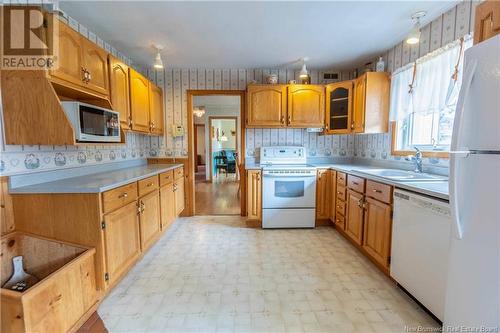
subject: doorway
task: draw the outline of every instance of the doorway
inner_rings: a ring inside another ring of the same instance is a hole
[[[242,98],[236,91],[236,95],[221,95],[213,94],[192,96],[193,124],[193,154],[192,158],[194,169],[194,215],[241,215],[241,195],[240,176],[242,143]]]

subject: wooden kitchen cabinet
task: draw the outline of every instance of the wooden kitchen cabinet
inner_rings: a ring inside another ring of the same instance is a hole
[[[88,78],[85,82],[86,88],[91,90],[104,96],[109,96],[109,85],[108,56],[107,52],[89,40],[82,36],[81,41],[83,48],[83,59],[84,67],[88,72]]]
[[[329,206],[330,194],[329,183],[330,185],[329,174],[328,169],[317,169],[316,196],[316,220],[330,219],[330,211]]]
[[[261,170],[248,170],[247,173],[247,218],[250,220],[256,220],[260,221],[262,218],[262,187]]]
[[[133,201],[115,211],[104,216],[104,226],[103,226],[108,283],[114,285],[135,262],[141,253],[141,249],[138,210],[137,202]]]
[[[151,134],[163,135],[164,129],[164,120],[163,116],[164,112],[163,103],[163,93],[162,89],[155,85],[150,82],[149,98],[150,104],[149,102],[150,108],[150,122]]]
[[[129,68],[130,101],[130,105],[132,120],[132,130],[140,132],[149,133],[150,131],[150,117],[149,81],[143,76],[132,68]]]
[[[351,133],[384,133],[388,132],[388,128],[390,85],[390,77],[389,73],[381,72],[368,72],[363,74],[354,81],[354,98],[351,121]]]
[[[122,129],[132,129],[132,118],[130,112],[130,101],[129,78],[129,67],[121,61],[109,54],[108,60],[109,64],[110,80],[110,96],[113,110],[119,112],[121,125]]]
[[[142,251],[144,251],[151,246],[156,239],[160,232],[160,214],[159,191],[154,191],[139,199],[140,219],[140,223],[141,247]]]
[[[179,216],[185,208],[185,191],[184,178],[180,178],[180,179],[175,180],[173,184],[174,197],[175,201],[175,210],[176,216]]]
[[[392,208],[390,204],[384,203],[374,199],[367,197],[364,206],[365,211],[364,220],[364,229],[363,242],[362,246],[365,250],[372,258],[383,266],[388,268],[389,264],[391,243],[392,217],[391,216]]]
[[[487,0],[489,1],[484,1],[477,5],[475,12],[474,35],[474,44],[479,43],[496,35],[500,33],[500,2],[493,0]]]
[[[361,245],[363,237],[363,217],[364,211],[363,207],[364,199],[364,194],[356,192],[348,188],[347,193],[347,203],[345,227],[345,232],[349,238],[351,238],[356,244]]]
[[[287,127],[304,128],[324,128],[325,108],[325,87],[322,85],[296,85],[289,85],[287,95],[288,99],[287,108]]]
[[[247,116],[246,123],[247,127],[265,127],[269,128],[276,127],[286,127],[287,103],[287,85],[263,85],[253,84],[247,86]]]
[[[174,186],[172,182],[160,187],[160,201],[161,223],[161,231],[166,230],[174,221],[177,215],[176,212],[176,204],[175,197]]]
[[[337,172],[334,170],[330,170],[328,171],[329,175],[329,186],[328,184],[330,195],[328,203],[329,213],[329,218],[331,222],[335,223],[335,217],[337,194],[337,188],[336,184]]]
[[[349,81],[346,81],[330,84],[326,86],[326,115],[325,134],[341,134],[350,133],[351,129],[353,100],[353,80]]]

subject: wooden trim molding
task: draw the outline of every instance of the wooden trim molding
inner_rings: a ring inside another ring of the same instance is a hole
[[[194,125],[192,108],[193,106],[193,96],[215,95],[239,96],[240,100],[241,142],[241,152],[239,152],[239,163],[245,164],[245,134],[246,104],[246,90],[187,90],[187,103],[188,149],[188,161],[186,171],[187,169],[187,184],[186,188],[187,194],[187,212],[185,209],[185,216],[193,216],[195,211],[195,193],[194,158]],[[240,212],[241,216],[246,216],[246,175],[242,174],[240,176]]]
[[[414,155],[416,151],[408,150],[398,150],[396,149],[397,145],[397,122],[393,121],[391,123],[391,155],[396,156],[403,156]],[[449,153],[444,151],[427,151],[423,150],[422,152],[423,156],[429,158],[429,157],[438,158],[449,158]]]

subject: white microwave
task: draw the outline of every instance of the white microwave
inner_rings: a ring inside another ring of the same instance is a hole
[[[66,114],[72,125],[75,132],[75,137],[78,142],[121,142],[120,127],[120,122],[119,113],[108,109],[89,104],[76,101],[63,101],[61,104]]]

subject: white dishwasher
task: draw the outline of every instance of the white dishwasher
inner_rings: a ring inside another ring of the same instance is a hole
[[[394,212],[392,232],[391,262],[390,273],[395,280],[438,318],[443,322],[446,286],[449,246],[452,220],[448,202],[397,189],[394,192]]]

